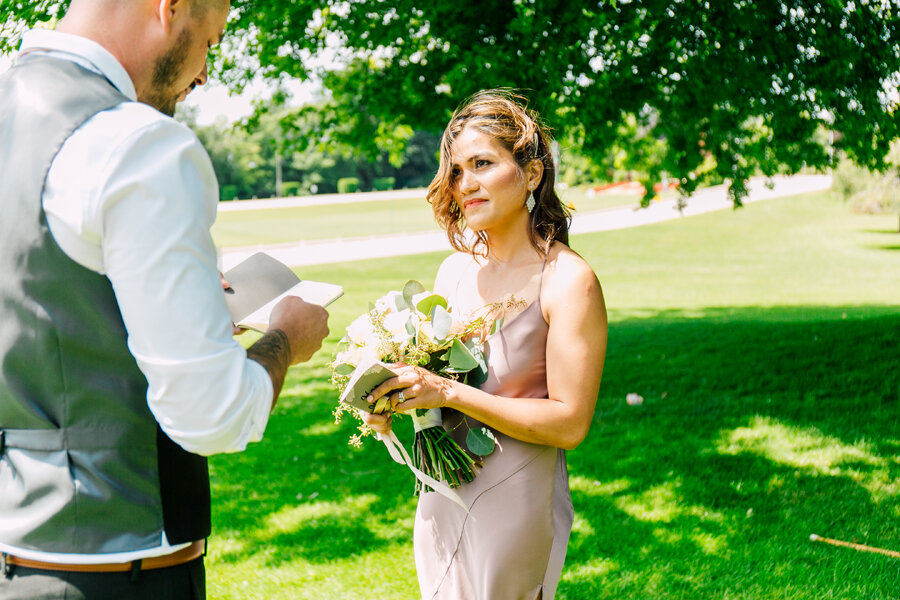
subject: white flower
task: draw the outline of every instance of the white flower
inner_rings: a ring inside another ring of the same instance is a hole
[[[346,365],[357,366],[360,364],[363,352],[363,347],[352,344],[344,351],[340,352],[335,356],[334,363],[336,365],[344,364]]]
[[[385,317],[383,324],[385,328],[392,337],[392,340],[396,343],[403,345],[407,344],[412,337],[406,327],[407,322],[413,317],[414,321],[419,318],[414,316],[410,309],[406,309],[402,311],[390,313]]]
[[[377,347],[360,346],[351,344],[347,349],[336,354],[334,361],[334,365],[349,365],[355,368],[363,364],[367,364],[376,361],[380,360],[379,351]]]
[[[644,398],[638,394],[634,393],[628,393],[626,397],[626,403],[631,406],[635,406],[643,404]]]
[[[418,339],[421,341],[434,342],[434,337],[433,324],[429,321],[423,321],[425,320],[419,322],[417,333]]]
[[[353,321],[347,328],[347,337],[352,345],[376,347],[381,341],[373,326],[368,312]]]
[[[402,299],[402,293],[397,291],[391,291],[375,301],[375,307],[378,312],[384,314],[388,314],[398,312],[396,301],[398,297]]]

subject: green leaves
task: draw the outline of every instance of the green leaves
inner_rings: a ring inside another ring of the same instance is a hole
[[[433,310],[437,307],[447,308],[447,303],[444,298],[436,294],[432,294],[416,304],[416,309],[424,314],[431,316]]]
[[[895,2],[750,2],[735,0],[707,3],[650,0],[626,3],[609,0],[591,3],[536,0],[526,3],[484,2],[474,11],[462,11],[446,0],[360,0],[332,5],[306,0],[233,0],[229,33],[214,62],[214,74],[236,90],[260,74],[270,80],[320,80],[329,100],[316,105],[317,125],[305,139],[397,165],[414,131],[440,131],[459,102],[480,89],[505,86],[534,91],[530,103],[556,132],[563,145],[590,157],[595,165],[623,174],[632,172],[652,190],[653,183],[667,176],[687,195],[700,183],[733,181],[732,198],[739,204],[747,177],[758,172],[768,175],[830,165],[828,130],[841,132],[833,146],[866,167],[883,169],[889,143],[900,134],[893,92],[900,67],[900,15]],[[60,17],[68,1],[0,2],[0,51],[13,52],[23,27]],[[341,57],[335,62],[316,60],[327,54]],[[339,49],[328,40],[341,40]]]
[[[467,372],[479,366],[479,362],[475,357],[468,347],[459,340],[455,338],[449,351],[449,369],[454,372],[462,373]]]
[[[481,456],[486,456],[492,453],[495,448],[496,443],[496,439],[492,431],[485,427],[469,429],[466,438],[466,446],[472,453]]]
[[[431,312],[431,317],[433,328],[433,333],[436,340],[445,340],[449,333],[452,325],[452,318],[443,305],[436,305]]]
[[[338,364],[334,366],[334,372],[340,375],[350,375],[354,371],[355,367],[354,365],[346,364]]]
[[[406,303],[405,308],[414,306],[413,296],[427,291],[420,282],[414,280],[410,280],[403,286],[402,295],[403,299]]]

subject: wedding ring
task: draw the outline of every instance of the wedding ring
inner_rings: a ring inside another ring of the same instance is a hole
[[[398,394],[398,403],[403,403],[405,400],[405,398],[403,390],[401,390]]]

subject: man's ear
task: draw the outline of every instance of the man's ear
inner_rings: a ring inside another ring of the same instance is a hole
[[[158,18],[161,24],[167,32],[171,31],[172,26],[177,19],[181,17],[183,12],[188,9],[185,0],[158,0],[157,8],[158,12]]]

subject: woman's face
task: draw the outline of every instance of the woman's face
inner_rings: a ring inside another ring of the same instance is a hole
[[[520,220],[527,224],[528,214],[525,203],[529,190],[525,174],[516,162],[512,154],[493,138],[473,127],[466,126],[454,141],[451,150],[451,193],[465,218],[467,226],[474,231],[488,230],[499,227],[509,226]]]

